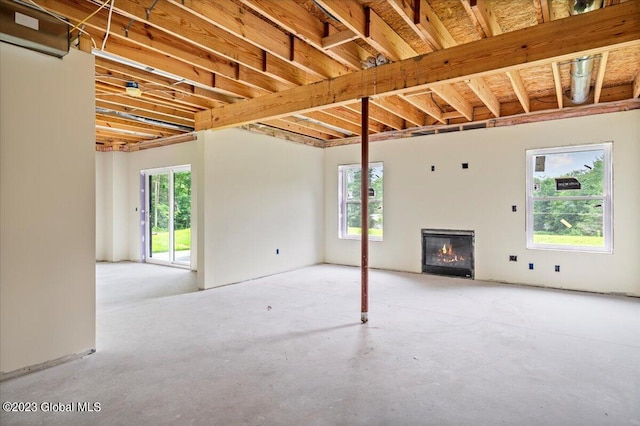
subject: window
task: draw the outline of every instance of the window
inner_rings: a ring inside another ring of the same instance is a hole
[[[361,186],[362,172],[361,165],[344,165],[338,167],[339,173],[339,238],[348,238],[359,239],[361,234]],[[369,239],[381,241],[383,237],[383,163],[369,163],[369,217],[368,224]]]
[[[612,204],[611,143],[600,144],[548,149],[528,150],[526,155],[527,161],[527,248],[585,251],[612,253]]]

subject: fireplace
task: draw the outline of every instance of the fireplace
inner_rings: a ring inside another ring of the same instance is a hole
[[[469,278],[474,279],[474,231],[459,230],[422,229],[422,272],[425,273]]]

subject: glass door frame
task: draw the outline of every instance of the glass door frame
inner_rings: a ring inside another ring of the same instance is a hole
[[[191,164],[143,170],[144,180],[144,206],[145,216],[142,224],[144,238],[142,242],[143,250],[143,254],[142,261],[152,263],[175,266],[178,267],[190,268],[191,261],[187,262],[179,261],[175,261],[175,225],[174,221],[175,203],[175,173],[187,172],[191,172]],[[150,177],[164,174],[168,174],[168,200],[169,204],[168,231],[168,260],[158,259],[151,256],[151,232],[152,234],[150,204],[151,198]]]

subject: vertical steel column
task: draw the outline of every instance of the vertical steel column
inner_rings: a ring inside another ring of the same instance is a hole
[[[361,321],[363,324],[368,322],[368,222],[369,164],[369,128],[369,98],[365,97],[360,101],[362,102],[361,119],[361,155],[362,159],[361,180]]]

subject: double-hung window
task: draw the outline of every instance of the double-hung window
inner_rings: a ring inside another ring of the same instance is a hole
[[[361,165],[343,165],[338,167],[339,175],[339,238],[354,239],[359,239],[362,233],[361,212],[361,192],[362,172]],[[369,239],[381,241],[383,237],[383,163],[370,163],[368,176],[369,184],[369,208],[368,229]]]
[[[528,150],[526,154],[527,164],[527,248],[583,251],[611,253],[613,248],[612,233],[612,143],[597,144],[557,148]]]

